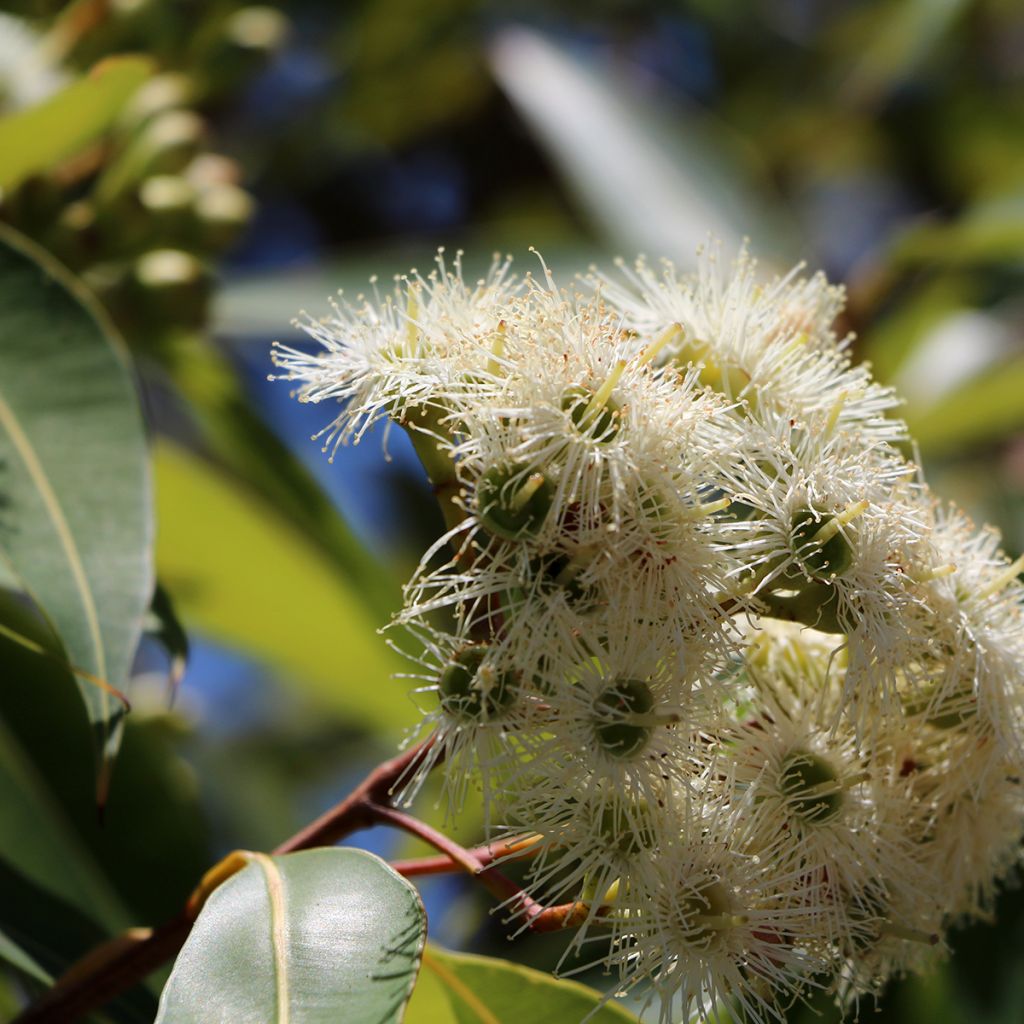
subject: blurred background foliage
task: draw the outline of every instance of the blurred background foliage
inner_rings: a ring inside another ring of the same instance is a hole
[[[0,638],[0,865],[6,929],[40,930],[52,904],[82,917],[37,959],[56,971],[106,931],[171,915],[209,862],[233,847],[268,848],[331,803],[395,744],[416,715],[401,661],[374,632],[398,604],[400,583],[440,524],[401,432],[391,432],[384,461],[379,436],[329,462],[311,439],[331,413],[291,402],[285,386],[267,384],[269,340],[299,340],[289,320],[301,307],[320,314],[332,292],[430,263],[437,245],[465,249],[469,274],[501,249],[531,269],[535,245],[562,280],[596,260],[643,251],[687,264],[711,232],[733,251],[745,237],[765,264],[783,269],[799,258],[847,284],[855,356],[902,390],[931,484],[1001,530],[1011,556],[1024,550],[1024,14],[1019,0],[561,0],[372,0],[255,6],[228,0],[20,0],[0,12],[0,216],[66,263],[101,300],[129,344],[153,444],[158,513],[157,570],[167,599],[136,660],[125,738],[102,827],[93,812],[89,741],[73,687],[60,667]],[[996,926],[962,932],[944,974],[895,986],[881,1003],[887,1020],[1016,1022],[1024,1017],[1024,898],[1014,889],[1002,896]],[[452,878],[424,885],[432,935],[450,947],[508,955],[503,929],[479,894]],[[12,968],[0,983],[0,1018],[39,982]],[[564,939],[526,938],[513,956],[550,967]],[[2,621],[38,630],[22,603],[0,589]],[[355,838],[387,856],[409,855],[408,842],[375,833]],[[190,636],[189,665],[172,704],[167,686],[186,651],[171,606]],[[145,1019],[152,1007],[141,994],[123,1019]],[[467,814],[458,836],[473,842],[480,822]]]

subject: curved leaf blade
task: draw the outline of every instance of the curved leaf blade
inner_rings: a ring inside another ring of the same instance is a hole
[[[357,849],[329,848],[276,857],[254,854],[249,865],[218,887],[208,899],[178,959],[162,995],[156,1024],[191,1024],[196,1020],[269,1024],[385,1024],[400,1021],[417,975],[425,936],[425,915],[417,891],[376,856]]]
[[[720,127],[698,111],[660,109],[612,66],[592,66],[545,36],[521,26],[500,31],[491,49],[491,65],[497,80],[540,143],[549,151],[566,181],[593,220],[616,245],[669,257],[689,267],[697,249],[714,236],[733,252],[747,235],[764,256],[786,263],[791,254],[793,229],[753,188],[755,177],[744,173],[749,154],[725,138]]]
[[[69,85],[43,103],[0,119],[0,195],[15,188],[30,175],[45,170],[74,155],[105,133],[111,126],[126,101],[151,72],[153,65],[148,59],[138,56],[116,56],[108,59],[96,66],[90,74]]]
[[[586,1020],[590,1024],[637,1024],[637,1017],[613,1002],[602,1003],[602,994],[577,982],[559,979],[540,971],[497,958],[450,952],[431,945],[424,951],[422,975],[405,1018],[406,1024],[519,1024],[524,1020],[536,1024],[567,1024]]]
[[[59,637],[72,665],[120,689],[127,678],[153,585],[151,560],[152,514],[147,446],[141,414],[131,374],[105,317],[66,272],[20,236],[5,229],[0,236],[0,498],[0,549]],[[82,677],[79,685],[107,767],[115,754],[124,707],[115,696]],[[104,794],[105,771],[101,776],[100,797]]]
[[[388,678],[403,665],[374,631],[381,624],[363,598],[358,581],[343,578],[305,534],[258,497],[173,442],[159,442],[155,454],[160,529],[156,548],[159,572],[186,624],[268,663],[284,677],[305,688],[319,705],[339,712],[348,721],[375,728],[392,738],[416,719],[415,710],[403,685]]]

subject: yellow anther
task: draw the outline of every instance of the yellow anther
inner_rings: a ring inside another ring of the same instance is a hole
[[[415,289],[410,289],[406,313],[407,318],[406,333],[406,347],[407,355],[411,357],[418,355],[419,341],[419,328],[416,322],[419,312],[419,307],[417,295]]]
[[[957,566],[952,563],[948,563],[927,569],[915,578],[914,582],[922,583],[952,575],[957,571]]]
[[[650,362],[671,343],[677,339],[685,339],[685,328],[680,324],[674,323],[668,326],[655,341],[643,350],[638,359],[638,365],[642,366]]]
[[[1015,580],[1024,569],[1024,554],[1002,572],[997,575],[988,585],[979,591],[978,597],[983,600],[993,596],[1003,590]]]
[[[544,484],[546,479],[544,475],[538,472],[530,475],[513,495],[509,504],[514,511],[521,511]]]
[[[825,434],[831,434],[835,429],[847,400],[848,392],[844,390],[837,397],[833,404],[828,416],[825,427]]]
[[[728,508],[734,500],[728,497],[701,504],[687,510],[687,518],[698,518],[713,514]]]
[[[850,505],[827,522],[811,537],[809,543],[819,546],[823,546],[830,540],[844,527],[868,509],[870,503],[866,498]]]
[[[487,368],[487,372],[492,375],[498,375],[500,371],[500,361],[504,353],[506,336],[506,325],[503,319],[498,325],[492,340],[491,349],[491,356],[488,361]]]
[[[593,420],[604,407],[621,377],[626,367],[626,361],[620,360],[616,364],[612,371],[602,385],[593,395],[587,405],[580,420],[583,425]]]

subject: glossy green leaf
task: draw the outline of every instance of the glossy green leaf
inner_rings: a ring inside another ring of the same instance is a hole
[[[382,624],[363,600],[357,583],[341,576],[309,539],[259,498],[230,482],[206,463],[167,441],[156,446],[159,524],[157,555],[159,572],[187,624],[265,661],[350,721],[394,735],[417,717],[405,684],[389,677],[404,667],[374,630]]]
[[[613,1002],[602,1003],[603,994],[577,982],[557,979],[548,974],[500,959],[449,952],[432,945],[424,951],[421,977],[405,1019],[406,1024],[521,1024],[522,1020],[536,1024],[576,1024],[585,1020],[590,1024],[636,1024],[637,1017]]]
[[[427,921],[416,889],[376,856],[357,849],[327,848],[276,857],[253,854],[248,865],[213,891],[196,922],[164,990],[156,1024],[193,1024],[197,1021],[258,1021],[262,1024],[385,1024],[400,1021],[417,975]]]
[[[125,685],[152,589],[151,545],[152,517],[148,456],[143,424],[131,374],[106,318],[65,271],[15,234],[6,230],[0,238],[0,496],[3,500],[0,549],[52,625],[74,667],[119,689]],[[109,767],[119,738],[124,703],[83,674],[79,682],[102,757],[99,794],[103,801]]]
[[[77,153],[98,139],[110,128],[126,101],[152,71],[152,63],[146,58],[135,56],[110,57],[95,67],[91,73],[69,85],[50,98],[36,106],[10,114],[0,120],[0,194],[11,190],[32,174],[46,170]]]
[[[492,51],[492,65],[501,86],[557,164],[593,221],[618,245],[692,264],[697,248],[714,236],[733,252],[745,236],[765,258],[787,262],[792,260],[790,230],[752,185],[756,175],[745,165],[750,154],[696,109],[661,110],[649,95],[644,96],[612,66],[591,66],[551,40],[529,30],[518,28],[501,32]]]
[[[926,409],[920,411],[908,410],[907,420],[913,437],[918,441],[924,454],[932,457],[974,445],[1004,439],[1024,425],[1024,357],[1018,357],[974,379]]]

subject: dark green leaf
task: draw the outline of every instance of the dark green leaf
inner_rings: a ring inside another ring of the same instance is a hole
[[[358,849],[319,849],[278,857],[253,854],[251,863],[216,889],[206,903],[179,957],[161,998],[157,1024],[192,1024],[199,1020],[225,1020],[283,1024],[383,1024],[400,1021],[416,977],[425,936],[425,915],[416,890],[377,857]]]
[[[166,652],[170,661],[168,676],[172,690],[178,686],[184,674],[189,655],[189,643],[187,633],[178,618],[171,597],[158,581],[155,588],[146,627],[147,632],[158,640]]]
[[[152,516],[146,437],[131,374],[107,321],[71,277],[36,249],[6,229],[0,241],[0,494],[3,500],[0,546],[28,591],[52,624],[73,666],[120,689],[126,682],[152,588],[151,550]],[[119,738],[124,706],[104,688],[80,674],[80,687],[98,740],[103,765],[98,792],[102,804],[110,766]]]
[[[110,128],[125,102],[152,71],[152,63],[145,58],[136,56],[110,57],[95,67],[91,73],[68,86],[41,104],[0,118],[0,198],[32,174],[45,170],[74,155],[99,138]]]

